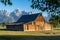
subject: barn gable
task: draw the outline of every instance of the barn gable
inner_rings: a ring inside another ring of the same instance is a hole
[[[40,22],[44,21],[45,23],[45,20],[42,14],[39,14],[35,20],[36,21],[42,21]]]

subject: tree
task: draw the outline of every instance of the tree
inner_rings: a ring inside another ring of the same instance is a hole
[[[58,13],[60,12],[59,7],[60,9],[60,0],[31,0],[31,4],[32,2],[31,6],[33,9],[37,9],[43,11],[51,12]]]
[[[55,26],[59,23],[60,25],[59,21],[60,23],[60,0],[31,0],[32,5],[31,3],[31,8],[41,10],[42,12],[46,11],[51,15],[51,19],[48,21],[51,23]]]
[[[2,22],[2,27],[6,26],[5,22]]]
[[[52,23],[54,27],[58,27],[59,24],[60,26],[60,15],[52,15],[51,19],[49,20],[51,24]]]
[[[8,5],[12,5],[12,4],[11,0],[0,0],[0,2],[4,4],[5,6]]]

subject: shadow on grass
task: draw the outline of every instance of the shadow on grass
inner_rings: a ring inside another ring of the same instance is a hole
[[[60,40],[60,36],[10,36],[6,35],[8,36],[0,36],[0,40]]]

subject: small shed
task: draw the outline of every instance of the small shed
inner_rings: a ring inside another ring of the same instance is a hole
[[[23,31],[24,29],[23,28],[23,24],[17,23],[11,23],[7,25],[6,24],[6,29],[9,30],[18,30]]]

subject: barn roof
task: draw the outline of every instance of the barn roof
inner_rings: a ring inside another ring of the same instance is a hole
[[[8,24],[9,25],[17,25],[26,23],[34,21],[37,17],[39,15],[40,15],[44,16],[40,13],[36,13],[36,14],[24,15],[23,15],[15,22]],[[45,18],[44,21],[46,21]],[[43,16],[43,18],[44,18],[44,17]]]
[[[23,23],[21,24],[25,23],[30,22],[35,20],[40,13],[36,13],[36,14],[24,15],[21,16],[16,23]]]

